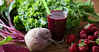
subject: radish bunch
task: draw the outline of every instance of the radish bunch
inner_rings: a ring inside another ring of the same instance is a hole
[[[79,39],[77,44],[75,43],[73,43],[71,42],[73,42],[75,41],[73,41],[69,42],[70,43],[72,43],[72,46],[71,44],[70,48],[69,46],[69,51],[72,52],[91,52],[89,51],[95,52],[99,52],[99,31],[95,24],[90,24],[86,25],[80,32],[79,35],[80,39]],[[69,40],[67,40],[67,42],[68,43],[68,41],[71,41]],[[76,40],[73,38],[72,38],[72,39]],[[68,37],[70,37],[69,35]],[[73,36],[72,35],[72,37],[73,37]]]

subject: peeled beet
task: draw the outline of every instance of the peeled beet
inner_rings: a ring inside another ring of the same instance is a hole
[[[3,45],[3,48],[4,52],[15,52],[13,51],[17,50],[17,52],[31,52],[29,50],[19,45],[11,44],[5,44],[7,45]],[[22,49],[24,51],[19,51]],[[19,50],[19,48],[20,48],[20,49]]]

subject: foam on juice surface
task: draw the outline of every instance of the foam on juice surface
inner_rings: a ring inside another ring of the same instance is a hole
[[[67,17],[67,15],[63,12],[52,12],[50,18],[55,19],[63,19]]]

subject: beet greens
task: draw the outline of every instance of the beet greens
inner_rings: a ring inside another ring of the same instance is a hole
[[[0,35],[4,37],[6,39],[0,42],[0,46],[1,44],[12,40],[12,41],[23,42],[24,42],[24,38],[25,34],[17,30],[16,29],[14,25],[12,24],[12,20],[13,20],[10,15],[11,15],[11,13],[15,7],[16,5],[15,4],[15,0],[14,2],[10,2],[9,6],[8,6],[6,1],[4,0],[2,0],[1,4],[0,5]]]

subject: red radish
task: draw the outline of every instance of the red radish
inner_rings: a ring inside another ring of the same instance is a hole
[[[7,45],[3,45],[2,47],[4,51],[5,52],[14,52],[12,51],[16,52],[13,50],[16,50],[18,52],[30,52],[29,49],[27,49],[19,45],[11,44],[5,44]]]
[[[97,45],[97,43],[95,42],[90,42],[89,45],[90,50],[92,47]]]
[[[78,44],[80,44],[84,42],[84,39],[79,39],[78,42]]]
[[[82,45],[84,46],[79,46],[79,51],[82,52],[88,52],[89,48],[88,45]]]
[[[93,32],[94,31],[94,27],[96,27],[96,25],[94,24],[90,24],[86,25],[84,29],[88,32]]]
[[[93,46],[92,48],[92,52],[99,52],[99,47],[97,46]]]
[[[88,52],[89,48],[87,44],[85,44],[84,39],[79,39],[78,43],[79,47],[79,51],[82,52]]]
[[[99,35],[99,31],[95,31],[93,36],[96,40],[97,39]]]
[[[87,38],[87,34],[80,34],[80,38],[82,39],[86,39]]]
[[[85,30],[86,29],[82,29],[80,32],[80,36],[82,34],[87,34]]]
[[[89,39],[85,39],[84,42],[85,44],[89,44],[90,42],[90,40]]]
[[[75,43],[73,43],[69,48],[69,52],[78,52],[78,45]]]
[[[96,27],[94,27],[94,31],[98,31],[98,28]]]
[[[71,35],[70,35],[66,38],[66,42],[69,43],[70,43],[74,42],[76,38],[75,37],[72,33]]]
[[[90,35],[88,37],[89,40],[93,40],[94,42],[94,37]]]

